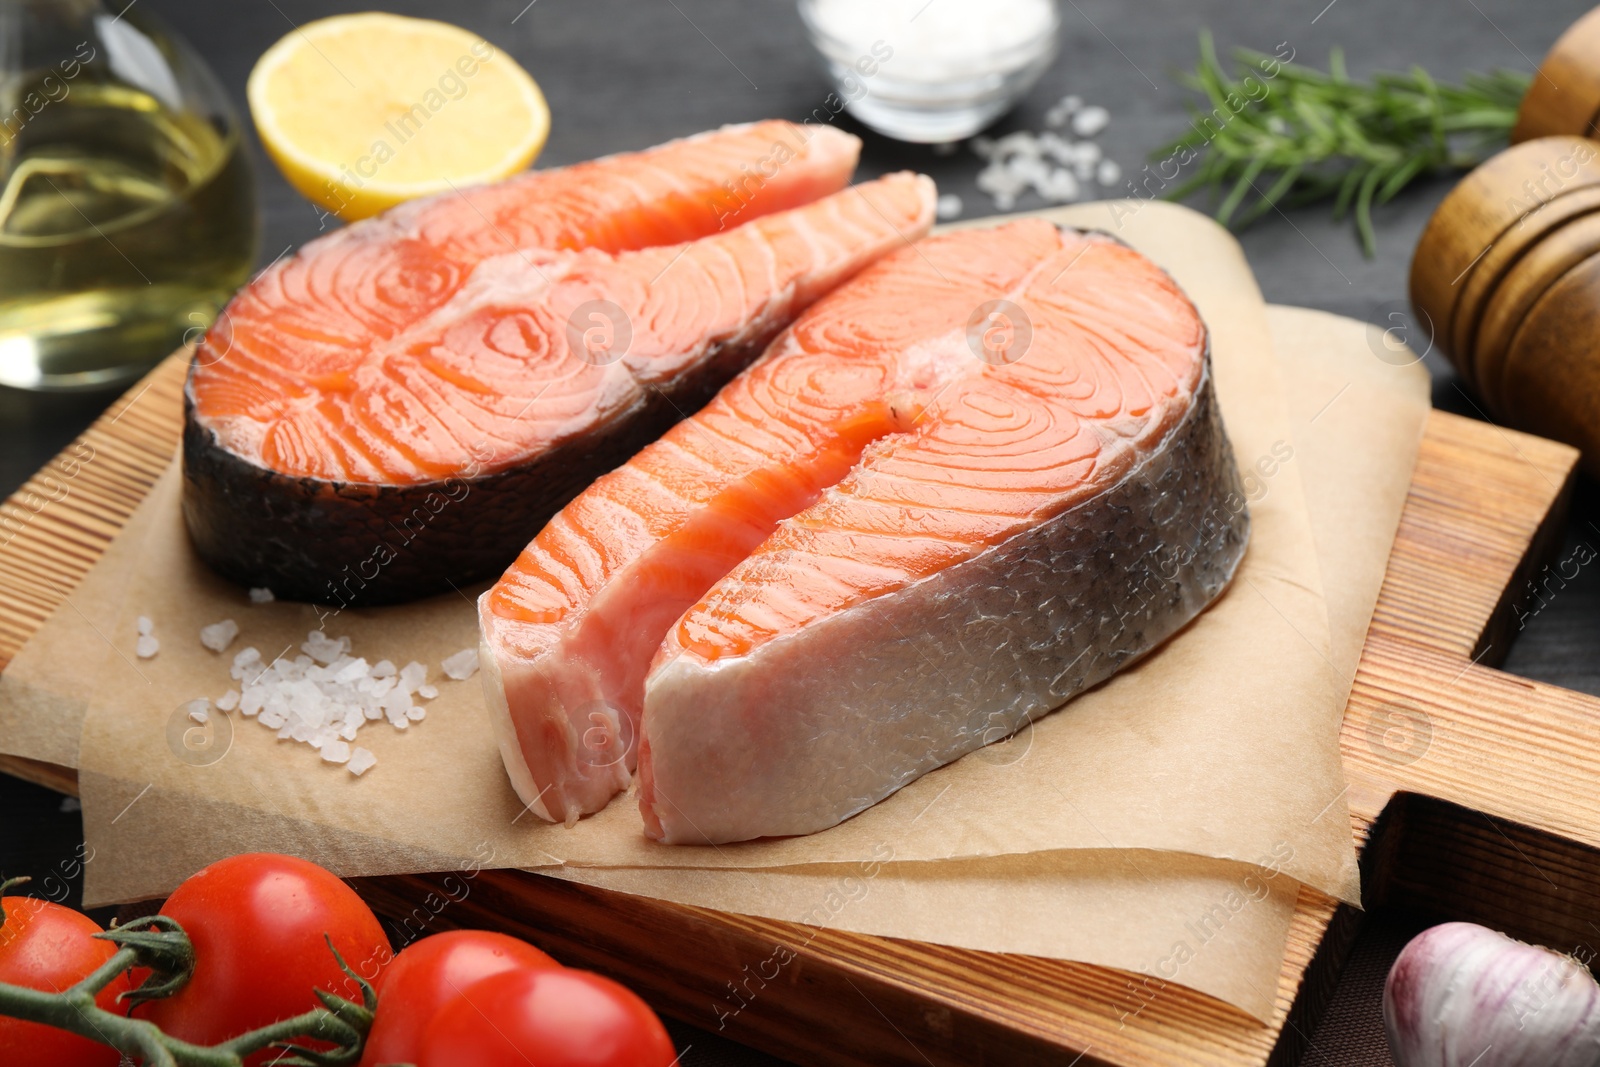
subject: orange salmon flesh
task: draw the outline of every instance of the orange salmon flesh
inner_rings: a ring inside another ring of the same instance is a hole
[[[667,842],[716,842],[817,831],[863,809],[929,770],[1010,732],[1148,651],[1221,593],[1245,548],[1248,516],[1222,505],[1239,480],[1211,395],[1205,327],[1191,302],[1153,262],[1109,238],[1030,220],[927,239],[886,256],[807,310],[711,402],[576,497],[545,526],[479,604],[486,688],[508,771],[523,800],[546,819],[568,822],[602,807],[638,773],[645,832]],[[1104,621],[1156,569],[1177,576],[1115,633]],[[1182,541],[1190,551],[1181,567],[1167,567],[1157,555]],[[1133,565],[1106,562],[1121,546]]]

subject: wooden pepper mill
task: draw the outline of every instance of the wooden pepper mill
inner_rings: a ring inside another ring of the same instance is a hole
[[[1513,426],[1570,443],[1582,450],[1587,473],[1600,478],[1600,139],[1600,106],[1600,11],[1599,7],[1575,23],[1552,47],[1521,103],[1511,146],[1475,169],[1444,199],[1424,230],[1411,265],[1410,294],[1421,324],[1497,419]]]

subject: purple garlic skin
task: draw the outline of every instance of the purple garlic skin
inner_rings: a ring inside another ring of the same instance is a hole
[[[1476,924],[1454,922],[1432,927],[1413,939],[1398,957],[1386,980],[1383,1004],[1388,1041],[1397,1067],[1600,1067],[1600,988],[1581,960],[1544,948],[1526,944]]]

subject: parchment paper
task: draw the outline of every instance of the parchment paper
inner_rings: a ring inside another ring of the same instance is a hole
[[[81,728],[96,679],[104,675],[101,669],[85,669],[117,653],[102,628],[119,612],[132,567],[144,545],[157,504],[152,493],[139,504],[98,561],[0,673],[0,752],[70,768],[77,768]]]
[[[1272,1019],[1288,930],[1300,883],[1253,866],[1180,854],[1124,850],[1082,850],[886,865],[829,864],[744,871],[646,868],[561,868],[542,872],[615,890],[719,909],[806,923],[797,940],[745,961],[755,975],[804,943],[817,928],[834,928],[982,950],[1071,960],[1133,972],[1103,1010],[1122,1023],[1162,996],[1169,981],[1230,1003],[1263,1022]],[[716,1030],[741,1009],[740,970],[727,975],[735,990],[704,1005],[705,1015],[688,1021]]]

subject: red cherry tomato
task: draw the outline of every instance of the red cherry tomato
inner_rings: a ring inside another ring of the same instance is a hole
[[[659,1019],[643,1001],[621,985],[588,971],[546,970],[513,970],[481,979],[444,1007],[425,1028],[417,1067],[566,1067],[668,1067],[675,1062],[676,1051]]]
[[[149,1019],[170,1035],[199,1045],[211,1045],[321,1006],[312,990],[323,989],[360,1002],[360,987],[341,971],[323,935],[327,935],[355,973],[375,983],[392,955],[385,933],[373,913],[350,887],[322,867],[293,857],[259,853],[234,856],[206,867],[180,885],[160,910],[181,924],[192,941],[197,961],[191,980],[172,997],[150,1002],[136,1010],[135,1016]],[[280,1053],[265,1049],[246,1059],[247,1065],[265,1064]]]
[[[92,938],[102,928],[86,915],[48,901],[22,897],[6,897],[0,901],[6,917],[0,929],[0,982],[51,992],[65,990],[104,964],[117,950],[112,943]],[[116,1050],[71,1033],[35,1023],[0,1017],[0,1064],[48,1064],[52,1067],[117,1067],[121,1056]],[[107,1011],[118,1012],[115,997],[130,987],[127,975],[119,975],[95,998],[98,1005]]]
[[[550,957],[525,941],[502,934],[482,931],[452,931],[427,937],[403,949],[388,966],[377,988],[380,1003],[359,1067],[376,1067],[381,1064],[415,1063],[419,1055],[423,1030],[444,1005],[459,997],[461,992],[486,977],[511,970],[559,969],[560,965]]]

